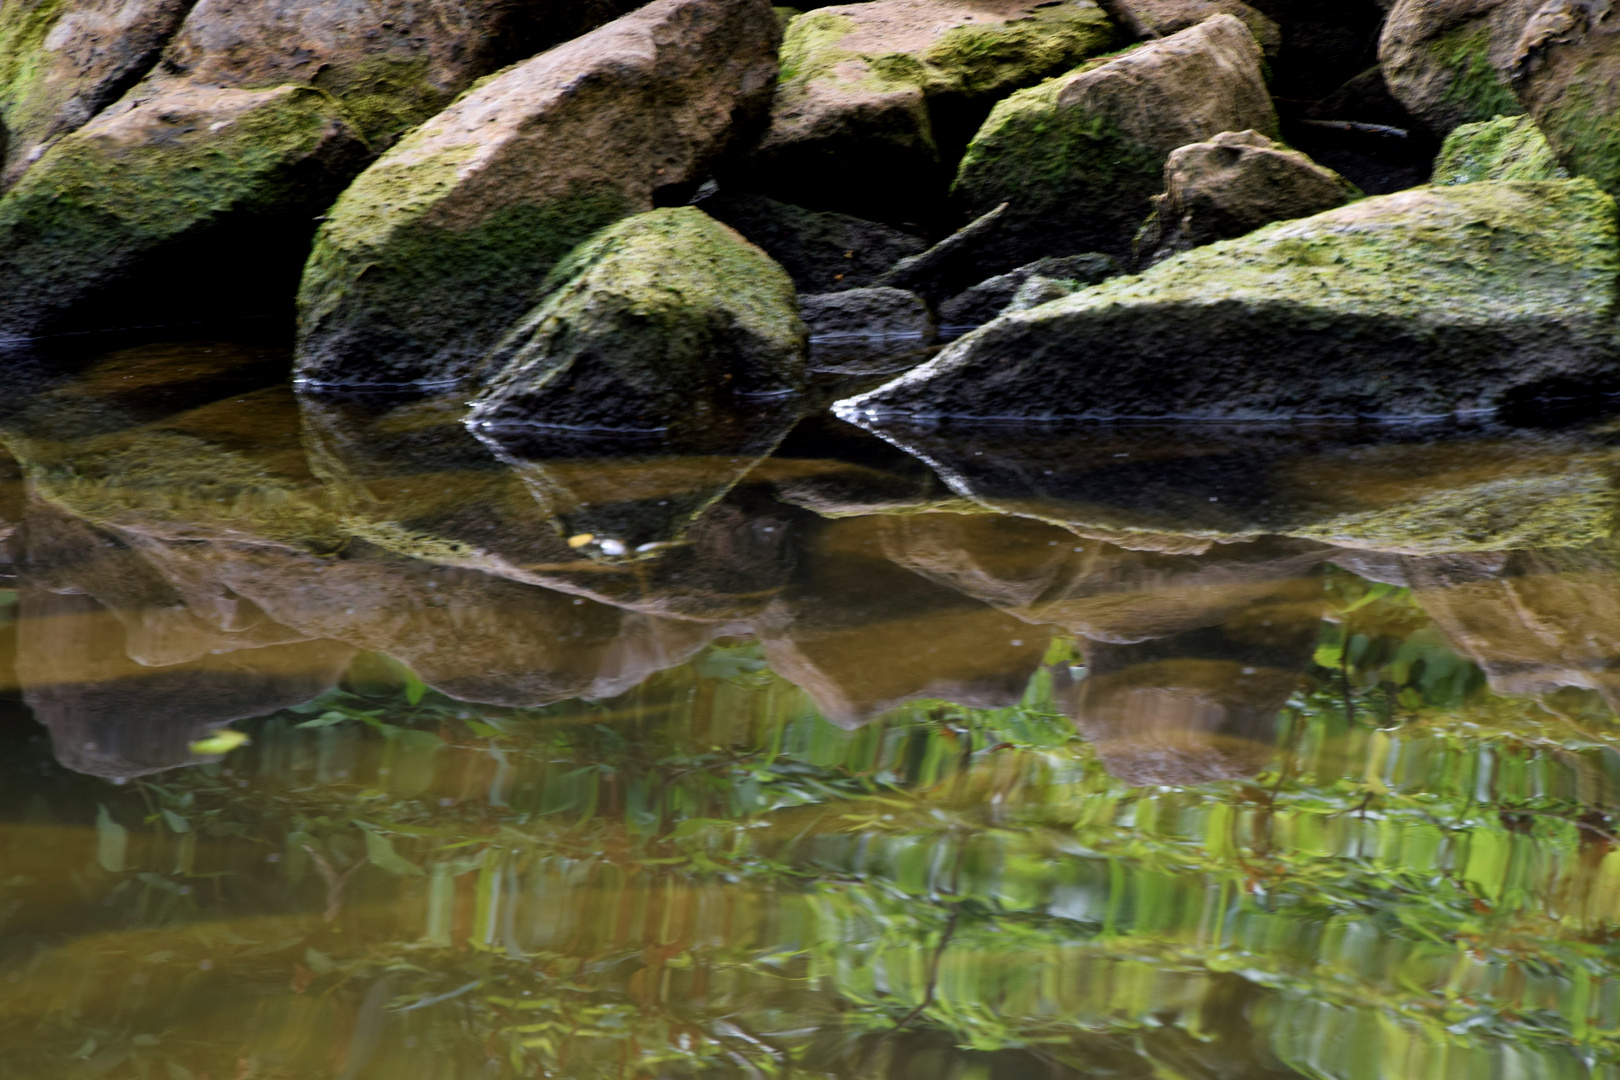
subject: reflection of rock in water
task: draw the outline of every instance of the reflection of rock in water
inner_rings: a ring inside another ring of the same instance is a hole
[[[351,648],[331,641],[311,641],[243,649],[160,667],[147,667],[131,659],[125,624],[90,596],[56,593],[25,585],[21,597],[17,671],[26,702],[50,730],[59,762],[76,771],[113,778],[129,778],[202,760],[189,745],[222,724],[305,702],[334,686],[354,653]]]
[[[1569,686],[1599,691],[1613,708],[1620,709],[1620,549],[1613,541],[1584,547],[1428,559],[1406,558],[1404,569],[1416,600],[1441,629],[1454,649],[1480,665],[1495,692],[1544,696]]]
[[[536,706],[576,696],[603,697],[622,692],[658,670],[684,661],[712,638],[715,626],[629,612],[589,600],[471,570],[435,565],[397,555],[356,540],[338,558],[322,558],[260,545],[171,545],[151,554],[172,578],[183,575],[209,576],[256,603],[274,619],[311,637],[331,638],[394,657],[412,668],[424,681],[454,698],[507,705]]]
[[[796,581],[754,623],[773,669],[805,690],[828,719],[846,726],[857,725],[909,699],[937,697],[977,707],[996,708],[1017,703],[1049,644],[1049,634],[902,568],[884,557],[882,518],[849,518],[806,527]]]
[[[1093,640],[1132,643],[1217,624],[1256,604],[1296,603],[1314,619],[1321,588],[1312,574],[1330,550],[1305,542],[1276,538],[1212,546],[1203,554],[1129,550],[1032,519],[997,515],[919,514],[885,519],[880,527],[885,554],[913,571],[990,604],[1031,623],[1057,626]]]
[[[1262,769],[1273,749],[1276,717],[1309,665],[1318,630],[1318,613],[1287,592],[1269,601],[1256,602],[1221,625],[1136,644],[1084,643],[1087,676],[1060,688],[1065,708],[1112,774],[1132,784],[1188,785],[1248,776]]]

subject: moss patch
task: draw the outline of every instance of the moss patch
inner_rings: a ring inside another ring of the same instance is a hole
[[[1452,74],[1443,98],[1444,102],[1454,107],[1464,121],[1483,121],[1497,115],[1516,115],[1524,111],[1491,60],[1491,28],[1488,21],[1464,26],[1437,39],[1434,44],[1435,58]]]
[[[1448,136],[1436,161],[1432,183],[1444,186],[1494,180],[1543,180],[1568,179],[1568,173],[1559,165],[1551,148],[1535,123],[1527,116],[1499,116],[1492,120],[1462,125]]]
[[[1600,58],[1585,61],[1569,76],[1564,94],[1559,104],[1538,117],[1540,127],[1556,150],[1561,161],[1572,173],[1590,178],[1612,194],[1620,196],[1620,108],[1616,107],[1615,91],[1610,81],[1614,68]]]
[[[324,68],[313,80],[314,85],[332,94],[367,141],[375,146],[387,145],[443,109],[456,96],[452,91],[434,84],[428,77],[430,64],[427,58],[403,58],[384,55],[371,57],[357,63]]]
[[[38,86],[51,66],[52,56],[44,51],[44,42],[52,27],[68,7],[68,0],[11,0],[0,6],[0,117],[8,128],[17,129],[31,126],[46,118],[31,113],[28,106],[35,99]]]

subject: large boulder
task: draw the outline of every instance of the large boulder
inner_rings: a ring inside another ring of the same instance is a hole
[[[1587,180],[1547,182],[1495,182],[1420,189],[1379,197],[1188,252],[1136,277],[1115,279],[1060,301],[1003,317],[955,343],[932,362],[874,391],[839,404],[845,418],[1103,419],[1128,417],[1246,419],[1275,417],[1434,416],[1498,408],[1556,385],[1580,386],[1585,394],[1615,383],[1615,293],[1620,260],[1613,201]]]
[[[1277,135],[1277,118],[1262,75],[1262,51],[1242,21],[1222,14],[1184,31],[1015,94],[999,103],[968,148],[955,181],[954,194],[973,212],[983,214],[1004,201],[1011,206],[989,245],[1005,270],[1043,256],[1094,250],[1123,256],[1161,183],[1164,164],[1173,149],[1228,131],[1255,130],[1267,136]]]
[[[1556,152],[1561,164],[1577,175],[1590,177],[1611,194],[1620,195],[1620,22],[1609,0],[1548,0],[1535,11],[1518,42],[1513,63],[1513,86],[1516,94]]]
[[[0,120],[4,133],[0,190],[8,186],[41,156],[50,143],[82,126],[145,74],[188,11],[187,0],[20,0],[0,8]]]
[[[654,208],[655,193],[694,183],[768,101],[781,25],[766,0],[657,0],[652,4],[489,79],[401,141],[345,191],[319,233],[301,288],[299,375],[312,384],[406,384],[457,379],[468,374],[519,318],[542,298],[547,273],[579,242],[618,219]]]
[[[472,412],[471,421],[481,427],[520,426],[603,431],[704,430],[721,419],[733,398],[777,396],[800,389],[804,379],[805,332],[791,279],[759,249],[694,207],[683,207],[642,213],[603,230],[556,266],[545,285],[548,297],[507,336],[489,363],[492,381]]]
[[[25,336],[79,325],[149,322],[181,312],[229,315],[268,308],[264,291],[289,287],[302,243],[312,217],[361,168],[369,153],[359,133],[329,94],[308,87],[218,88],[184,83],[148,97],[135,92],[52,146],[0,200],[0,336]],[[218,262],[225,252],[254,254],[239,273],[223,272]]]
[[[1407,109],[1442,136],[1463,124],[1488,120],[1499,114],[1514,114],[1522,111],[1509,84],[1509,73],[1520,34],[1541,0],[1401,0],[1390,12],[1379,41],[1379,58],[1389,90]]]
[[[1281,45],[1281,32],[1278,24],[1261,12],[1238,0],[1112,0],[1111,8],[1129,33],[1137,39],[1153,39],[1171,36],[1217,15],[1229,14],[1243,21],[1268,56],[1275,57]]]
[[[945,167],[997,97],[1068,69],[1114,44],[1114,27],[1093,0],[879,0],[819,9],[793,20],[782,46],[782,77],[773,103],[771,125],[749,165],[753,181],[772,194],[798,204],[899,221],[916,220],[919,204],[944,193]]]
[[[1489,180],[1543,180],[1566,179],[1570,176],[1559,164],[1549,144],[1531,118],[1520,116],[1498,116],[1492,120],[1458,126],[1446,139],[1434,165],[1432,183],[1445,186]]]
[[[1341,206],[1361,193],[1338,174],[1254,131],[1220,133],[1209,141],[1191,144],[1173,151],[1165,167],[1165,192],[1154,199],[1154,211],[1137,240],[1139,260],[1153,262],[1207,243],[1243,235],[1271,222],[1305,217]]]

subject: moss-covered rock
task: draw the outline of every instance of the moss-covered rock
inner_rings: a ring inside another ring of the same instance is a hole
[[[188,86],[150,99],[128,98],[54,145],[0,201],[0,336],[38,333],[72,322],[150,321],[181,309],[195,316],[217,297],[228,314],[231,293],[261,282],[277,260],[276,233],[307,235],[309,210],[334,195],[363,162],[368,150],[331,97],[321,91],[296,87],[238,90]],[[234,281],[212,261],[237,244],[264,243]]]
[[[4,132],[3,165],[0,169],[0,188],[8,186],[41,156],[50,142],[80,127],[145,74],[186,13],[186,0],[18,0],[0,7],[0,122]]]
[[[1590,177],[1611,194],[1620,195],[1620,35],[1614,31],[1615,14],[1608,0],[1546,0],[1526,26],[1515,53],[1513,72],[1515,93],[1536,122],[1563,166],[1575,175]]]
[[[1109,48],[1116,40],[1113,26],[1093,0],[879,0],[817,9],[793,21],[782,45],[782,74],[772,106],[771,125],[749,165],[751,181],[769,193],[797,204],[899,221],[916,220],[921,203],[943,194],[947,167],[992,102],[1007,93],[1063,71]]]
[[[1497,116],[1494,120],[1458,126],[1447,138],[1435,163],[1432,183],[1444,186],[1490,180],[1543,180],[1566,179],[1570,176],[1559,164],[1551,148],[1532,119],[1522,116]]]
[[[1304,217],[1340,206],[1361,195],[1358,189],[1336,173],[1315,163],[1307,155],[1287,148],[1255,132],[1224,132],[1209,140],[1176,149],[1165,166],[1165,193],[1155,198],[1153,213],[1137,238],[1138,265],[1155,262],[1200,245],[1245,234],[1268,223]]]
[[[877,390],[839,405],[848,417],[1095,418],[1149,417],[1258,418],[1288,416],[1432,416],[1492,409],[1563,383],[1590,394],[1614,383],[1616,276],[1620,271],[1614,201],[1587,180],[1540,182],[1494,182],[1422,188],[1372,199],[1185,253],[1135,277],[1119,278],[1028,312],[1005,316],[952,345],[934,361]]]
[[[1255,130],[1270,137],[1277,134],[1276,115],[1262,77],[1260,48],[1241,21],[1221,14],[1190,29],[1016,93],[999,103],[967,149],[953,191],[965,206],[981,215],[1004,201],[1011,205],[991,244],[1004,270],[1040,257],[1088,251],[1125,255],[1154,195],[1160,191],[1164,163],[1173,149],[1228,131]]]
[[[661,0],[493,77],[410,135],[363,174],[332,209],[307,267],[300,295],[299,375],[313,384],[401,384],[464,377],[539,298],[546,275],[577,243],[619,218],[651,209],[656,189],[694,182],[744,125],[749,111],[766,105],[780,24],[765,0]]]
[[[1380,37],[1379,56],[1388,89],[1409,111],[1443,136],[1462,124],[1485,121],[1499,114],[1515,114],[1521,111],[1508,79],[1518,37],[1541,0],[1401,0],[1391,10]]]

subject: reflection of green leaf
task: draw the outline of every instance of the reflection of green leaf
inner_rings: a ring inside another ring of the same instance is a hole
[[[370,862],[385,872],[398,876],[424,876],[424,870],[397,853],[388,839],[379,832],[368,830],[366,834],[367,855]]]
[[[188,819],[168,809],[163,809],[161,814],[165,822],[174,833],[181,834],[190,832],[191,827]]]
[[[301,723],[295,726],[302,729],[321,728],[336,725],[349,718],[344,713],[336,711],[327,711],[312,720]]]
[[[128,838],[127,830],[113,819],[106,806],[102,804],[98,811],[96,827],[97,833],[97,861],[103,869],[110,873],[119,873],[126,869]]]

